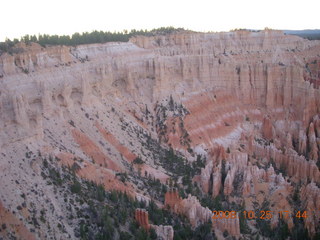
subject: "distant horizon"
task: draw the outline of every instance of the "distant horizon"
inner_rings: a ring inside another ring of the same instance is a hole
[[[119,31],[102,30],[98,29],[94,29],[90,31],[88,31],[76,32],[76,31],[69,34],[61,34],[55,33],[51,34],[47,33],[29,34],[25,34],[18,37],[12,38],[5,37],[4,39],[0,39],[0,42],[4,42],[7,38],[8,39],[12,41],[15,39],[21,40],[20,39],[27,35],[32,36],[46,35],[53,36],[55,35],[60,36],[71,36],[76,33],[82,34],[87,32],[90,33],[96,31],[101,32],[99,31],[115,33],[117,32],[122,33],[126,31],[129,32],[133,30],[141,31],[150,31],[161,28],[171,27],[173,26],[163,26],[158,28],[144,29],[132,28],[134,29],[126,29]],[[261,29],[240,28],[237,28],[231,29],[227,31],[216,31],[212,30],[206,31],[199,31],[187,28],[179,27],[175,27],[176,29],[181,28],[187,31],[190,31],[204,33],[212,33],[231,32],[237,30],[259,31],[262,31],[268,28],[269,29],[279,31],[299,32],[308,31],[319,31],[320,33],[320,28],[316,29],[306,28],[308,29],[275,29],[266,27]]]
[[[44,0],[18,0],[14,1],[4,0],[1,4],[1,10],[0,21],[2,25],[0,31],[0,40],[19,38],[27,34],[32,35],[44,34],[55,35],[71,35],[77,32],[90,32],[94,30],[117,32],[135,29],[149,30],[165,26],[181,27],[199,32],[227,32],[233,29],[256,29],[261,30],[265,28],[280,30],[292,30],[319,29],[318,8],[319,4],[317,0],[306,0],[302,2],[297,0],[284,1],[271,0],[264,2],[252,0],[227,0],[223,1],[213,0],[183,1],[182,0],[154,2],[143,0],[132,1],[126,0],[109,1],[97,0],[86,1],[82,0],[57,0],[53,2]]]

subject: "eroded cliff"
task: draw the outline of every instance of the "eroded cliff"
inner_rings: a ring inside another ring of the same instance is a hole
[[[29,45],[19,44],[20,53],[10,55],[6,53],[0,56],[0,169],[1,173],[0,214],[13,216],[15,224],[24,224],[20,229],[1,231],[0,235],[13,234],[21,235],[22,231],[34,237],[79,238],[82,232],[78,225],[83,219],[69,216],[74,208],[65,203],[70,201],[62,194],[71,194],[60,190],[61,186],[49,186],[46,178],[58,177],[45,169],[44,159],[51,159],[50,163],[63,177],[62,169],[69,168],[75,178],[88,180],[102,185],[107,191],[116,190],[143,202],[155,201],[160,209],[166,205],[171,206],[172,213],[187,216],[191,228],[195,229],[209,222],[211,210],[248,211],[270,210],[275,213],[286,211],[292,213],[287,219],[280,219],[278,215],[264,221],[219,219],[213,220],[211,226],[218,238],[260,235],[273,238],[262,231],[267,224],[272,230],[287,226],[289,234],[294,238],[304,230],[311,237],[318,236],[319,228],[320,141],[320,42],[285,35],[280,31],[265,30],[260,32],[240,31],[225,33],[179,33],[170,35],[147,37],[138,36],[125,43],[114,43],[83,45],[73,47]],[[159,193],[151,187],[158,184],[163,189],[176,186],[181,193],[190,195],[174,200],[164,199],[165,191]],[[172,228],[165,226],[170,224],[165,222],[152,225],[158,236],[172,236]],[[308,211],[308,217],[299,223],[294,215],[298,211]],[[122,231],[129,231],[127,225],[112,235],[116,240]],[[46,221],[33,221],[44,217],[40,209],[46,209]],[[59,225],[50,223],[58,221]]]

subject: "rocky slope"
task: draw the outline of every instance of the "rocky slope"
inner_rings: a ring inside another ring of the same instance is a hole
[[[91,209],[83,194],[90,192],[84,185],[87,180],[102,185],[108,195],[113,190],[124,192],[131,198],[147,204],[153,202],[168,215],[167,219],[157,223],[150,221],[159,238],[173,239],[183,238],[177,226],[188,226],[194,234],[192,238],[197,239],[197,230],[205,229],[212,210],[238,211],[239,219],[212,219],[211,228],[218,239],[260,236],[273,240],[275,234],[285,234],[293,239],[312,238],[319,236],[320,162],[320,42],[285,35],[279,31],[266,30],[259,32],[240,31],[225,33],[185,33],[148,37],[136,36],[126,43],[114,43],[83,45],[74,47],[29,45],[19,43],[20,53],[10,55],[6,53],[0,56],[0,216],[1,236],[5,238],[36,239],[75,239],[100,232],[96,228],[82,229],[83,223],[92,226],[92,217],[74,213]],[[240,215],[244,210],[257,212],[271,210],[275,215],[270,219],[245,219]],[[137,235],[125,222],[107,236],[111,239],[126,239],[123,234]],[[172,186],[179,190],[173,201],[166,199]],[[282,219],[277,214],[282,211],[290,211],[290,217]],[[112,208],[112,197],[100,200]],[[298,211],[307,211],[308,217],[295,217]],[[149,222],[143,219],[143,227],[149,230]],[[135,213],[129,211],[128,219],[134,219]],[[111,216],[108,224],[115,224],[115,217]],[[93,206],[100,206],[99,200],[93,200]],[[76,188],[79,182],[82,196]],[[208,233],[207,239],[214,237]]]

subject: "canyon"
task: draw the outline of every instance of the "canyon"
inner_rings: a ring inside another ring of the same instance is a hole
[[[127,194],[131,198],[150,206],[151,202],[174,219],[156,223],[149,219],[152,213],[140,206],[129,216],[147,231],[154,229],[159,239],[178,239],[177,222],[184,222],[194,232],[209,223],[210,229],[218,239],[249,239],[256,237],[275,239],[270,233],[286,229],[286,234],[293,239],[304,237],[315,239],[320,235],[320,66],[320,41],[286,35],[281,31],[267,29],[263,31],[242,30],[222,33],[199,33],[183,31],[172,34],[149,36],[134,36],[127,42],[117,42],[72,46],[44,46],[34,43],[18,43],[19,53],[0,55],[0,239],[80,239],[80,222],[85,221],[86,217],[76,217],[75,210],[89,207],[89,201],[81,204],[74,188],[69,189],[63,182],[89,181],[102,186],[107,193],[115,191]],[[271,219],[212,219],[212,210],[243,211],[271,211],[275,213]],[[110,239],[121,239],[121,232],[134,233],[123,223]],[[281,210],[290,212],[290,217],[282,219],[278,214]],[[297,218],[296,211],[307,211],[307,217]],[[150,183],[161,187],[159,191],[154,190]],[[57,176],[70,176],[69,180],[61,179]]]

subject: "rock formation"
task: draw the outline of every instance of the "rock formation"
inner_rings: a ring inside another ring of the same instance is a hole
[[[190,195],[185,199],[181,199],[176,191],[168,191],[165,196],[165,206],[176,213],[181,214],[187,217],[194,228],[202,224],[212,220],[212,225],[213,229],[217,230],[222,232],[226,230],[233,236],[238,237],[240,236],[240,230],[239,219],[212,219],[212,211],[209,209],[201,206],[201,205],[196,197]]]
[[[319,211],[320,207],[320,191],[318,187],[316,186],[314,182],[311,182],[311,183],[301,189],[301,198],[303,202],[304,200],[305,206],[304,204],[304,209],[307,213],[307,217],[305,221],[305,225],[307,228],[310,235],[312,236],[316,234],[318,223],[320,219],[320,215]]]
[[[146,210],[142,209],[136,209],[135,212],[135,219],[141,227],[148,231],[152,228],[154,229],[157,235],[157,239],[164,240],[173,240],[174,234],[174,232],[172,226],[168,226],[158,225],[149,224],[149,220],[148,213]]]
[[[28,239],[32,240],[36,239],[34,235],[24,226],[24,224],[9,211],[5,209],[1,202],[0,203],[0,224],[1,226],[0,237],[5,239],[7,235],[8,236],[12,236],[15,238],[24,239]]]
[[[273,139],[273,128],[272,123],[269,117],[264,117],[263,121],[262,132],[265,139],[269,140]]]
[[[260,157],[266,157],[273,160],[275,165],[278,169],[285,168],[286,173],[294,179],[298,180],[307,179],[312,180],[316,182],[320,182],[320,174],[319,170],[314,161],[307,161],[304,156],[299,156],[293,149],[289,149],[285,154],[280,150],[276,149],[272,144],[269,146],[262,146],[256,143],[255,148],[255,153]]]
[[[136,209],[135,212],[135,219],[139,224],[139,225],[143,227],[144,229],[149,230],[150,228],[148,213],[146,210],[142,209]]]
[[[177,193],[177,190],[171,190],[173,191],[169,191],[165,193],[165,206],[170,207],[168,208],[175,210],[173,211],[178,211],[175,209],[175,205],[176,206],[180,205],[180,203],[182,200],[181,196],[180,198],[178,191]]]
[[[263,31],[237,31],[226,33],[199,33],[183,32],[167,35],[147,36],[136,36],[125,42],[71,46],[43,46],[33,43],[27,45],[20,43],[16,46],[20,51],[11,55],[7,53],[0,54],[0,163],[1,201],[14,217],[24,224],[26,229],[33,229],[35,238],[77,238],[79,223],[76,219],[67,215],[72,204],[62,194],[63,190],[71,187],[52,186],[53,181],[46,179],[44,158],[51,159],[50,164],[57,164],[57,169],[47,176],[56,177],[66,168],[72,170],[75,177],[101,184],[108,191],[113,190],[122,191],[135,198],[147,202],[154,198],[161,205],[161,197],[148,187],[147,182],[164,184],[173,179],[180,189],[186,190],[182,180],[184,176],[174,176],[187,169],[184,164],[192,164],[190,187],[199,186],[201,193],[198,197],[205,196],[217,201],[224,195],[222,205],[230,207],[234,205],[249,210],[257,210],[266,206],[274,211],[293,210],[294,186],[302,186],[298,194],[301,200],[300,207],[308,210],[319,209],[320,106],[319,71],[320,42],[284,35],[282,31],[267,30]],[[173,212],[186,216],[194,227],[211,219],[211,211],[201,205],[195,195],[182,199],[176,191],[170,191],[165,194],[165,205]],[[173,239],[173,228],[169,226],[154,226],[148,223],[147,213],[137,209],[135,218],[146,229],[152,227],[165,239]],[[213,221],[213,228],[222,232],[226,230],[234,237],[250,237],[239,231],[239,220],[226,219],[222,221]],[[46,222],[38,221],[39,227],[34,229],[29,216],[40,219],[40,209],[29,207],[25,212],[15,211],[22,202],[49,210]],[[303,223],[312,237],[317,235],[319,227],[319,216],[313,213]],[[166,154],[171,147],[178,157],[172,165],[168,164]],[[256,221],[248,221],[252,235],[261,236]],[[286,221],[291,232],[295,230],[294,220],[289,217]],[[271,220],[271,227],[276,228],[280,220],[276,217]],[[138,157],[141,161],[137,164],[132,162]],[[205,159],[202,166],[198,159]]]
[[[155,231],[157,235],[157,239],[162,240],[173,240],[174,236],[174,231],[172,227],[172,226],[155,225],[151,225],[152,228],[156,230]]]

